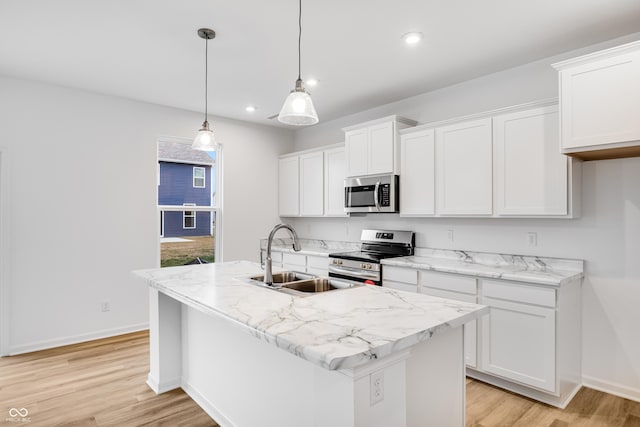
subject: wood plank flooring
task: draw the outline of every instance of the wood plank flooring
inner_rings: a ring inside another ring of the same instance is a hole
[[[149,346],[148,331],[121,336],[16,356],[0,358],[0,426],[14,426],[21,425],[33,427],[72,426],[76,427],[105,426],[219,426],[180,389],[157,395],[145,384],[149,368]],[[9,415],[10,408],[27,408],[29,423],[13,421]]]
[[[219,426],[180,389],[156,396],[145,383],[149,367],[149,344],[147,331],[131,334],[16,356],[0,358],[0,426],[71,426],[75,427],[106,426],[191,426]],[[582,389],[565,410],[560,410],[468,378],[467,383],[467,425],[479,427],[505,426],[540,427],[640,427],[640,403],[624,399],[586,388]],[[8,415],[11,408],[28,408],[27,423],[19,422]]]

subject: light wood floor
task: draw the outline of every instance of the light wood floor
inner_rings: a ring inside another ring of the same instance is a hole
[[[148,370],[148,332],[142,332],[16,356],[0,358],[0,426],[119,426],[218,426],[181,390],[176,390],[156,396],[145,383]],[[631,401],[586,388],[582,389],[565,410],[560,410],[493,387],[471,379],[467,381],[467,426],[493,426],[554,427],[576,426],[603,427],[640,427],[640,403]],[[8,414],[10,408],[28,408],[29,423],[18,423],[11,420]]]

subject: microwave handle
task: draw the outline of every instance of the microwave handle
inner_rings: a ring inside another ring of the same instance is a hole
[[[374,203],[377,210],[380,211],[379,194],[380,181],[379,181],[375,183],[374,198]]]

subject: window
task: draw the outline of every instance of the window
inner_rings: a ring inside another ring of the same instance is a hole
[[[203,167],[193,167],[193,187],[196,188],[205,188],[205,168]]]
[[[191,149],[192,140],[166,137],[160,137],[158,141],[158,170],[160,177],[157,188],[159,241],[160,267],[166,267],[200,263],[222,261],[222,212],[218,205],[222,189],[219,163],[221,159],[221,151],[205,152]]]
[[[184,212],[183,210],[183,229],[195,229],[196,227],[196,215],[195,211],[189,211],[185,210]],[[191,203],[184,203],[183,206],[195,206],[195,204]]]

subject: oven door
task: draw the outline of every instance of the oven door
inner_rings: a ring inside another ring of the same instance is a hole
[[[366,284],[380,286],[381,286],[381,278],[379,272],[354,268],[342,265],[338,266],[330,264],[328,268],[329,277],[340,279],[356,285]]]
[[[397,212],[398,202],[398,176],[394,175],[378,175],[365,177],[347,178],[345,181],[345,211],[350,212]]]

